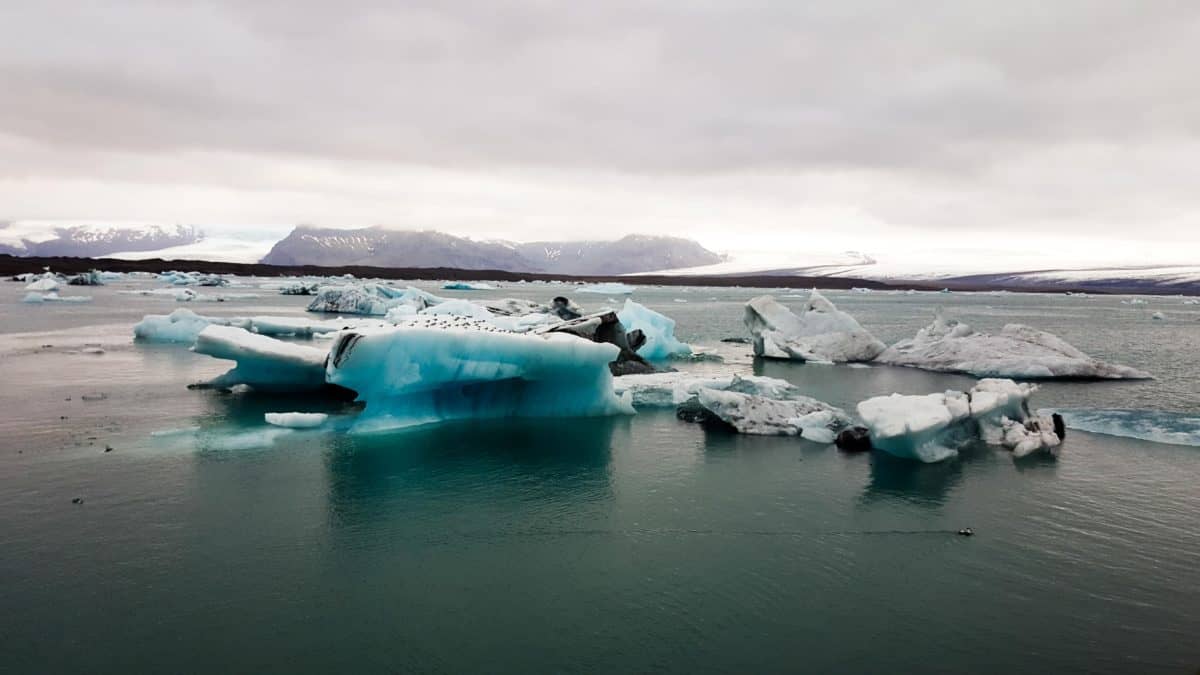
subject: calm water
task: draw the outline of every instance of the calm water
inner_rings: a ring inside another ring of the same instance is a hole
[[[643,412],[633,418],[505,421],[445,425],[368,438],[308,432],[253,448],[263,411],[350,410],[325,402],[187,390],[184,385],[219,374],[228,365],[175,346],[133,345],[130,327],[143,315],[186,307],[207,315],[301,314],[306,301],[244,287],[225,291],[263,294],[224,303],[191,303],[116,294],[134,283],[71,292],[96,296],[85,305],[23,305],[21,284],[3,283],[0,294],[0,669],[9,672],[922,672],[1191,673],[1200,665],[1200,450],[1072,431],[1059,459],[1015,462],[1004,451],[972,447],[957,460],[927,467],[873,455],[850,456],[807,441],[714,434],[676,420],[671,410]],[[887,342],[912,335],[943,304],[948,314],[990,331],[1016,320],[1053,331],[1094,355],[1152,371],[1154,382],[1050,384],[1034,400],[1039,406],[1199,411],[1200,308],[1170,297],[1127,306],[1117,298],[1009,295],[903,295],[830,293],[831,299]],[[871,395],[968,387],[971,379],[902,369],[754,363],[743,345],[721,344],[722,337],[743,335],[740,305],[757,290],[641,288],[634,298],[679,320],[678,336],[722,353],[725,363],[678,364],[682,368],[756,373],[789,379],[815,396],[847,408]],[[549,299],[564,287],[534,285],[499,289],[490,295]],[[595,309],[607,298],[578,294],[576,301]],[[978,534],[968,539],[951,533],[969,525]],[[80,352],[88,344],[102,345],[103,355]]]

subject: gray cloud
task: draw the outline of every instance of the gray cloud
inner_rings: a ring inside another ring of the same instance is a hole
[[[128,1],[90,4],[48,1],[0,6],[0,136],[23,148],[20,162],[0,159],[0,177],[107,179],[115,183],[196,183],[250,191],[290,186],[275,163],[358,162],[382,173],[423,168],[481,175],[528,171],[538,181],[586,183],[594,172],[631,183],[660,180],[665,191],[680,198],[711,181],[745,185],[771,203],[772,223],[786,218],[787,201],[858,209],[885,224],[918,229],[1139,227],[1146,237],[1195,241],[1177,230],[1200,206],[1189,171],[1200,142],[1200,89],[1194,84],[1194,64],[1200,61],[1200,7],[1193,2],[1078,1],[1042,2],[662,2],[548,3],[536,1],[360,2]],[[187,152],[246,157],[273,165],[272,170],[180,164]],[[292,179],[296,189],[343,189]]]

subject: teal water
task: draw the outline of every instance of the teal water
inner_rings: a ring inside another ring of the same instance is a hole
[[[873,455],[847,455],[809,441],[719,434],[677,421],[669,409],[620,418],[521,420],[450,424],[367,438],[304,432],[263,445],[251,442],[265,411],[315,410],[353,414],[339,403],[187,390],[184,385],[221,373],[226,365],[180,347],[132,345],[131,326],[142,314],[170,312],[180,303],[115,293],[134,284],[75,291],[96,296],[90,305],[22,306],[20,284],[0,284],[0,575],[0,664],[9,672],[931,672],[1193,673],[1200,661],[1200,529],[1200,449],[1072,431],[1059,458],[1014,462],[1006,452],[979,446],[944,464],[924,466]],[[1200,393],[1194,375],[1200,338],[1200,308],[1164,298],[1134,307],[1112,298],[1012,295],[901,295],[830,293],[831,299],[887,342],[913,334],[935,307],[986,330],[1017,320],[1057,333],[1089,353],[1154,372],[1155,382],[1047,384],[1035,398],[1036,406],[1198,412]],[[639,289],[634,298],[679,320],[678,336],[724,355],[726,361],[676,365],[684,369],[750,372],[786,378],[817,397],[848,408],[870,395],[970,386],[970,378],[891,368],[855,368],[760,362],[719,338],[743,335],[741,305],[754,289]],[[205,315],[301,314],[305,301],[264,292],[261,297],[186,306]],[[500,289],[489,294],[544,299],[564,287],[535,285]],[[576,295],[587,308],[605,304],[605,297]],[[972,526],[974,538],[952,534]]]

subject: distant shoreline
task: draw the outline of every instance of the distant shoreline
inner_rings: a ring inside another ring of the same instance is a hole
[[[849,290],[849,289],[938,291],[944,288],[954,291],[973,292],[1003,291],[1042,293],[1134,294],[1157,295],[1200,295],[1195,291],[1186,289],[1107,285],[1100,288],[1092,285],[1058,285],[991,284],[957,280],[913,281],[898,280],[886,282],[844,277],[782,275],[566,275],[436,267],[428,268],[401,268],[362,266],[273,265],[257,263],[238,263],[196,260],[165,260],[161,259],[127,260],[107,258],[46,257],[21,257],[0,253],[0,275],[6,277],[29,272],[41,272],[45,266],[56,272],[70,274],[97,269],[116,272],[161,272],[169,270],[265,277],[286,276],[339,276],[350,274],[360,278],[466,281],[558,281],[580,283],[619,282],[637,286],[696,286]]]

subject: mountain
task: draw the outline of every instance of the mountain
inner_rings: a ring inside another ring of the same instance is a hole
[[[193,226],[131,225],[107,225],[95,224],[46,227],[38,222],[0,222],[0,253],[22,256],[37,256],[100,257],[124,251],[149,251],[197,243],[204,239],[204,233]]]
[[[389,267],[447,267],[463,269],[493,269],[520,272],[611,275],[714,264],[723,258],[690,240],[673,237],[630,235],[615,241],[549,241],[522,243],[499,241],[478,241],[433,231],[405,231],[374,227],[352,230],[299,226],[277,243],[261,261],[265,264],[290,265],[365,265]]]

